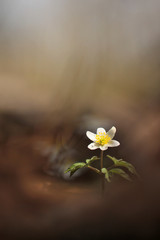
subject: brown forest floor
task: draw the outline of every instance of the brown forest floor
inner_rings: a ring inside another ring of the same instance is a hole
[[[116,178],[111,184],[107,184],[105,196],[103,201],[100,196],[99,184],[98,177],[93,180],[92,176],[88,178],[82,177],[78,180],[72,181],[66,181],[62,178],[54,177],[48,175],[43,171],[47,160],[35,147],[37,143],[42,140],[50,143],[52,138],[50,134],[40,134],[36,132],[29,134],[24,133],[19,135],[10,136],[5,142],[1,141],[0,158],[0,229],[1,239],[76,239],[83,239],[87,238],[98,239],[105,239],[107,234],[111,239],[120,235],[127,239],[131,238],[146,239],[151,239],[159,234],[160,212],[160,184],[159,145],[147,146],[147,141],[143,127],[147,122],[151,122],[155,119],[153,127],[149,124],[151,135],[147,136],[149,140],[154,134],[156,141],[159,137],[157,130],[159,119],[159,115],[153,115],[153,119],[149,118],[145,118],[145,124],[137,121],[136,129],[140,129],[142,133],[139,136],[135,131],[136,140],[133,138],[132,144],[127,146],[121,153],[129,154],[131,163],[134,156],[136,166],[142,176],[142,180],[135,180],[132,184]],[[139,157],[135,158],[136,155],[135,150],[139,151]],[[140,157],[142,159],[141,163],[138,163]],[[149,156],[153,156],[152,162]]]

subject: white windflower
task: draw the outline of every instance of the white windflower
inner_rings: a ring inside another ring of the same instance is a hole
[[[90,150],[94,150],[99,148],[103,151],[107,150],[109,146],[110,147],[115,147],[120,145],[120,143],[118,141],[114,140],[112,140],[115,135],[116,131],[116,128],[113,126],[107,133],[104,128],[98,128],[97,130],[97,134],[95,134],[89,131],[86,132],[87,137],[92,141],[94,142],[90,144],[89,143],[88,147]]]

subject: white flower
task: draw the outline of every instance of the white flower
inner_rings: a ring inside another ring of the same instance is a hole
[[[113,126],[106,134],[106,132],[104,128],[98,128],[97,130],[97,134],[95,134],[89,131],[86,132],[87,137],[92,141],[94,142],[90,144],[89,143],[88,147],[90,150],[94,150],[99,148],[103,151],[107,150],[109,146],[110,147],[115,147],[120,145],[120,143],[118,141],[114,140],[112,140],[115,135],[116,131],[116,128]]]

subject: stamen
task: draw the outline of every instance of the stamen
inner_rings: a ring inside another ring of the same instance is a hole
[[[98,143],[103,146],[104,145],[108,143],[111,139],[106,133],[100,132],[98,132],[100,133],[96,135],[96,143]]]

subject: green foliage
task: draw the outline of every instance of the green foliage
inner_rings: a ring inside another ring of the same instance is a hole
[[[101,171],[104,175],[105,173],[105,178],[108,182],[112,182],[111,181],[109,177],[109,172],[106,168],[102,168]]]
[[[129,175],[122,169],[117,167],[127,168],[126,169],[133,174],[137,175],[137,173],[133,165],[132,164],[125,161],[121,159],[116,159],[116,158],[109,155],[106,156],[112,160],[114,164],[110,167],[107,169],[108,168],[103,168],[100,170],[97,169],[89,165],[92,164],[94,161],[99,160],[100,160],[100,158],[96,156],[91,157],[93,158],[87,159],[86,158],[86,162],[79,162],[75,163],[68,168],[65,172],[65,173],[70,172],[70,176],[72,176],[78,169],[82,168],[87,167],[92,170],[99,174],[104,174],[105,179],[109,182],[111,182],[110,178],[115,174],[120,176],[129,181],[131,181],[131,179]]]
[[[109,155],[106,156],[111,159],[114,163],[115,166],[124,167],[128,169],[128,172],[129,170],[132,174],[137,175],[136,169],[135,168],[132,164],[125,161],[121,159],[119,159],[119,160],[114,157],[112,157]]]
[[[100,159],[99,157],[95,156],[94,155],[91,159],[87,159],[86,162],[87,163],[81,162],[75,163],[68,168],[65,172],[65,173],[70,172],[70,176],[71,176],[79,169],[85,167],[87,167],[93,162]],[[98,174],[98,170],[97,168],[97,172]],[[96,170],[95,167],[94,169]]]
[[[89,165],[93,162],[97,160],[100,160],[100,158],[96,156],[94,156],[90,159],[86,159],[86,163]]]
[[[131,179],[127,173],[125,173],[125,171],[119,168],[114,168],[108,171],[110,172],[108,173],[115,174],[119,175],[129,181],[131,181]]]
[[[77,170],[81,168],[86,167],[86,163],[82,162],[77,162],[79,163],[75,163],[68,168],[65,172],[65,173],[70,172],[70,176],[72,176]]]

